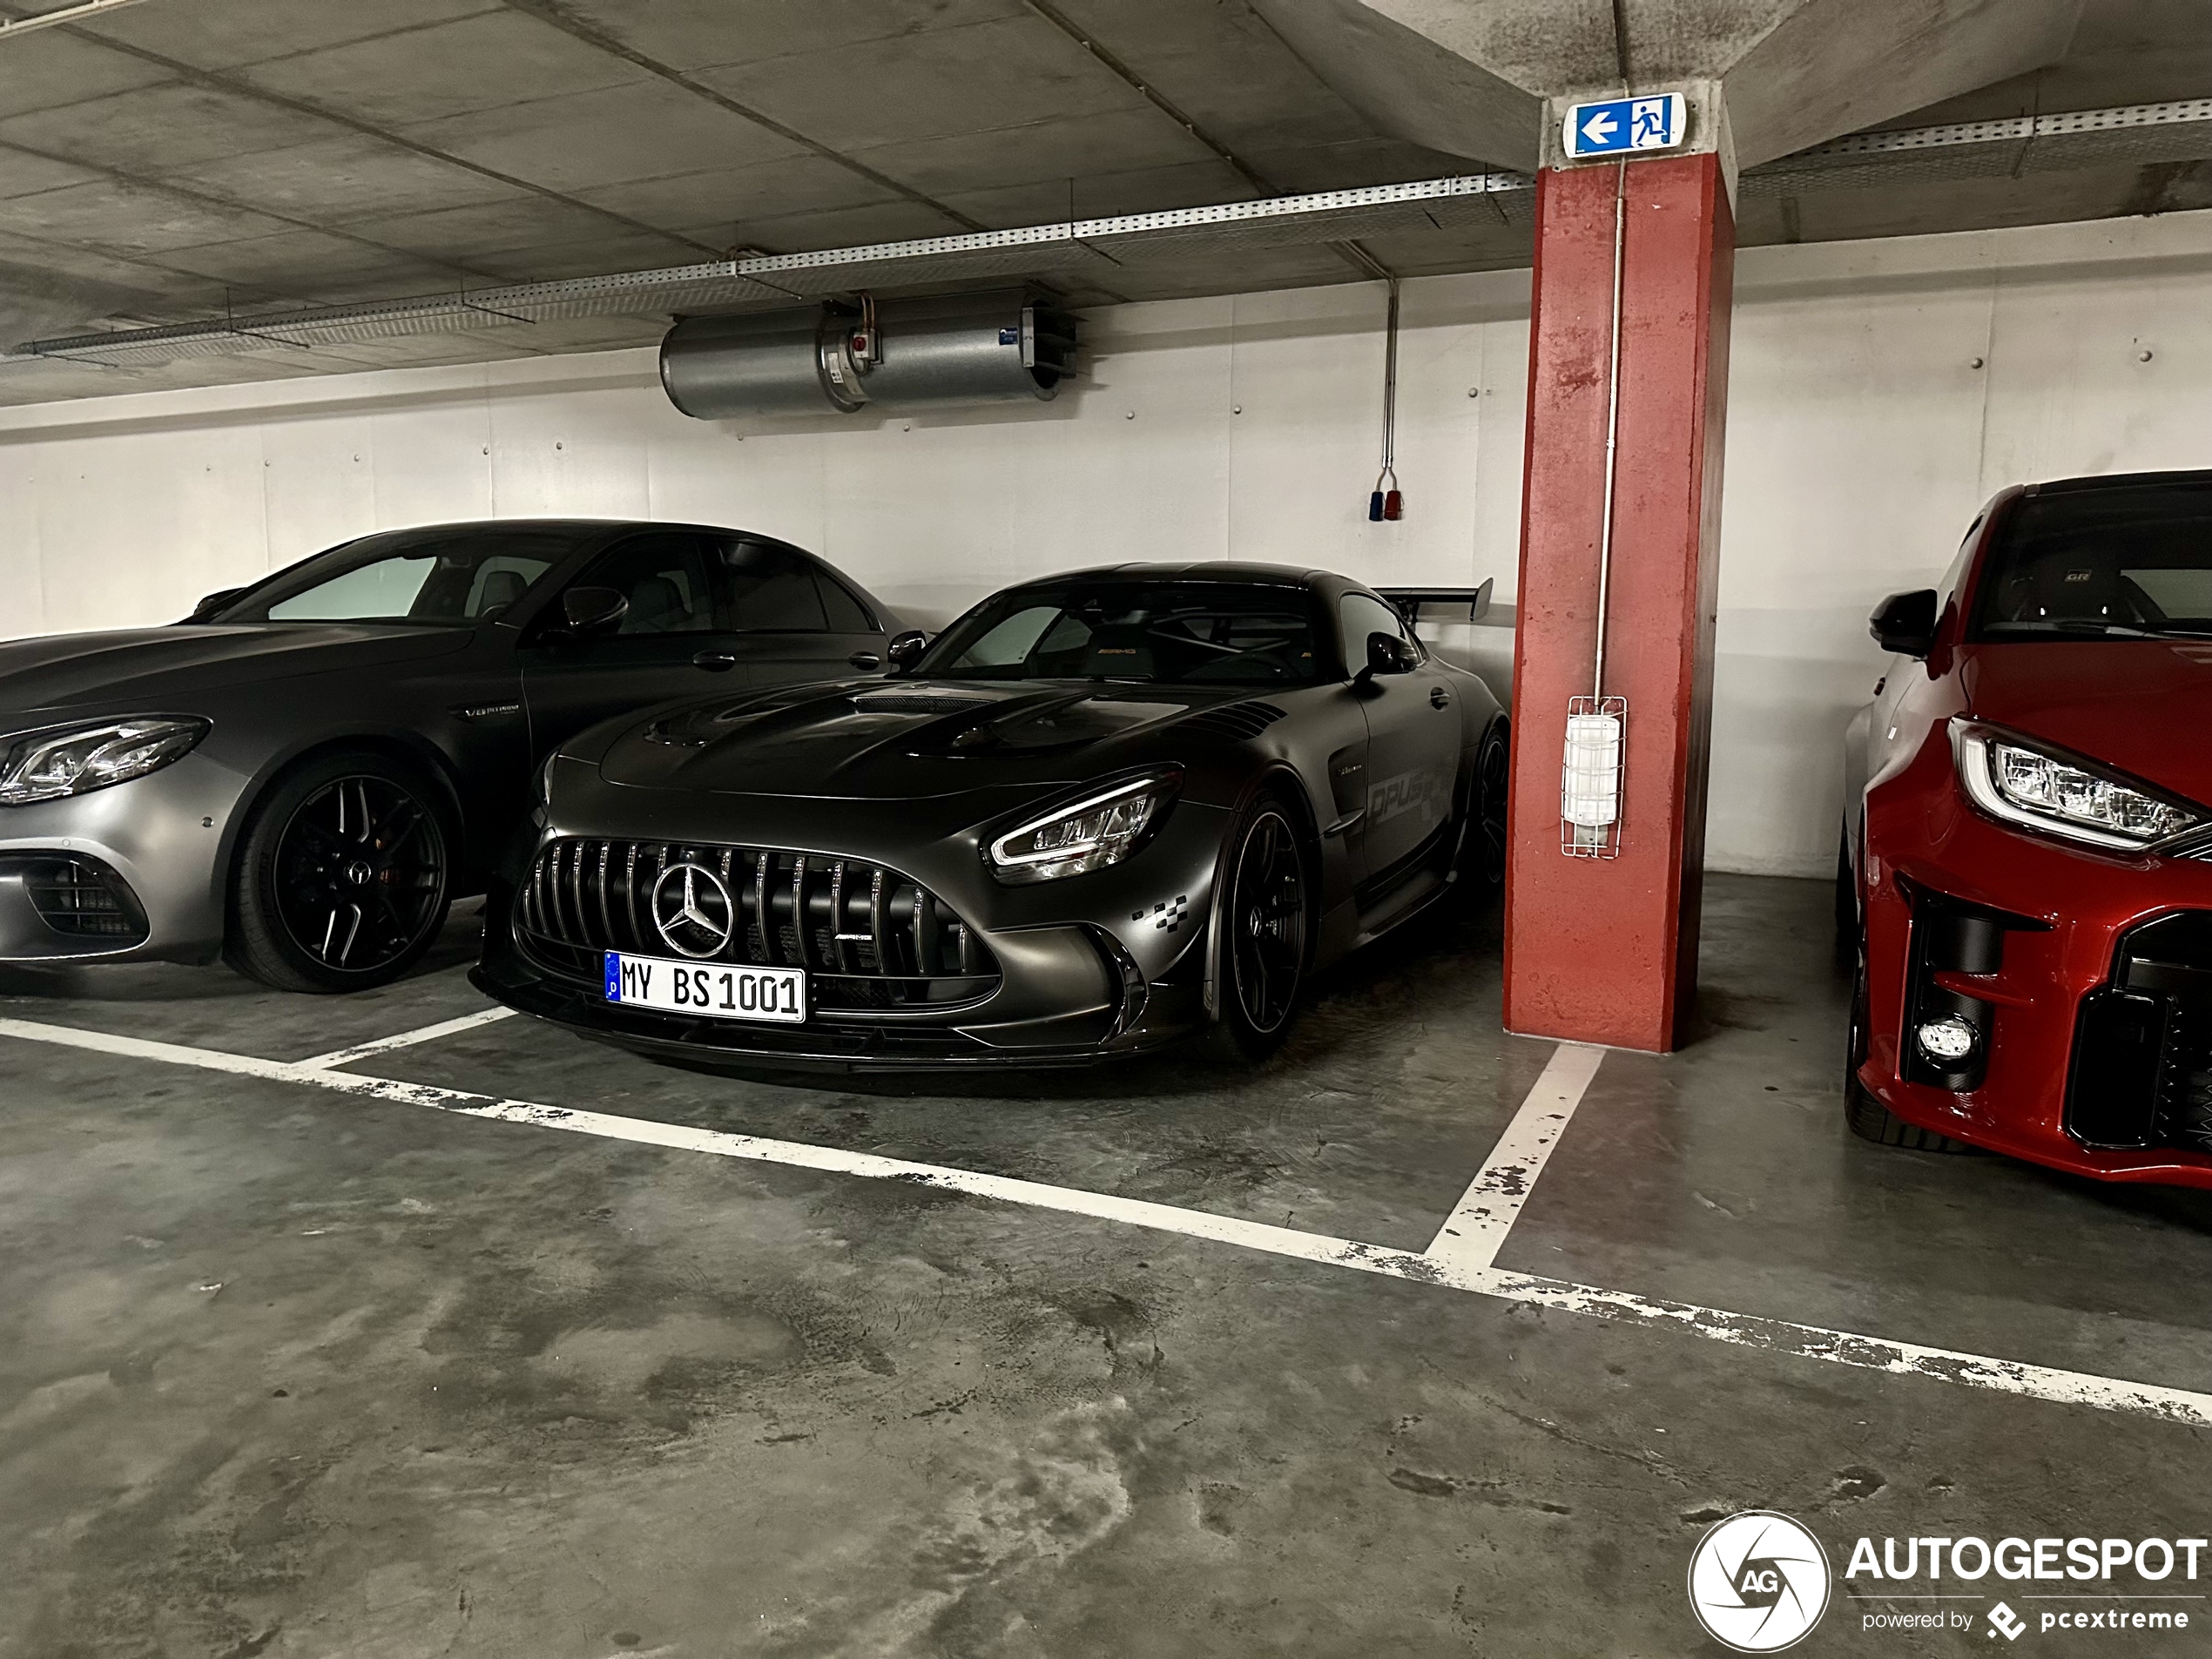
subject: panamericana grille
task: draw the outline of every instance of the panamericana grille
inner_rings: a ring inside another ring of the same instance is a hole
[[[143,912],[122,879],[96,862],[74,857],[34,860],[22,867],[23,887],[34,909],[51,931],[66,936],[133,943],[146,937],[148,927]]]
[[[566,837],[543,846],[516,901],[515,924],[524,948],[548,966],[575,978],[598,982],[604,951],[807,969],[817,1013],[856,1012],[972,1001],[996,988],[1001,974],[995,959],[972,927],[938,897],[895,870],[869,861],[778,849]],[[664,873],[689,863],[714,876],[729,905],[726,915],[711,900],[716,931],[726,926],[728,940],[700,957],[696,936],[674,948],[656,921],[655,892]]]

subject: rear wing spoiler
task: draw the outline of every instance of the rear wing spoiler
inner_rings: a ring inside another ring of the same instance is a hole
[[[1433,588],[1378,587],[1373,590],[1397,610],[1410,629],[1417,629],[1422,606],[1467,606],[1466,622],[1480,623],[1490,613],[1494,578],[1487,578],[1477,587],[1437,587]]]

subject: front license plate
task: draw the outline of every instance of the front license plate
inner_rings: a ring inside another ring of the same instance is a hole
[[[799,1023],[806,1019],[806,974],[802,969],[721,965],[644,957],[610,952],[604,954],[605,997],[610,1002],[666,1011],[738,1020]]]

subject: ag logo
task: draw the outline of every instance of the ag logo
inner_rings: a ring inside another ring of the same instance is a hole
[[[1718,1521],[1706,1532],[1693,1554],[1689,1574],[1689,1594],[1693,1610],[1707,1633],[1727,1647],[1744,1653],[1771,1653],[1791,1647],[1810,1633],[1824,1612],[1831,1593],[1831,1574],[1823,1547],[1811,1532],[1791,1518],[1772,1512],[1750,1510]]]

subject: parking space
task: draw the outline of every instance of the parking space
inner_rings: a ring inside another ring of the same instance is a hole
[[[3,1552],[28,1567],[0,1591],[16,1657],[64,1652],[668,1654],[1487,1652],[1534,1619],[1583,1651],[1682,1651],[1681,1560],[1710,1519],[1759,1504],[1886,1533],[2189,1531],[2206,1325],[2184,1289],[2207,1231],[2189,1201],[2095,1192],[1996,1160],[1887,1154],[1843,1134],[1835,1100],[1838,987],[1816,884],[1724,878],[1710,895],[1706,1040],[1674,1060],[1606,1055],[1485,1278],[1417,1265],[1554,1053],[1419,1014],[1496,995],[1494,942],[1447,928],[1332,976],[1287,1055],[1255,1076],[1179,1061],[990,1084],[731,1080],[650,1064],[518,1018],[482,1023],[354,1062],[354,1072],[772,1143],[1008,1178],[1015,1204],[948,1187],[423,1109],[424,1103],[12,1035],[6,1043],[5,1375]],[[0,1018],[287,1061],[307,1047],[217,974],[159,969],[129,982],[11,980]],[[1764,1330],[1759,1319],[1831,1327],[2184,1390],[2083,1402],[2063,1378],[1906,1363]],[[482,1009],[455,965],[434,963],[385,999],[395,1035]],[[1380,1272],[1287,1251],[1271,1229],[1373,1246]],[[1527,1289],[1526,1274],[1621,1294],[1612,1307]],[[2045,1471],[2092,1460],[2114,1479],[2054,1489]],[[1946,1652],[1946,1637],[1896,1636],[1881,1652]],[[1076,1214],[1087,1194],[1130,1211]]]

